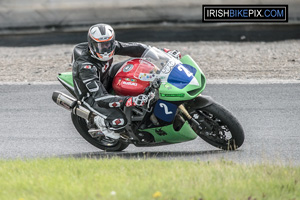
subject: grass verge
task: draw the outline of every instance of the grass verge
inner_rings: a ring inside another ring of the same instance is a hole
[[[138,160],[129,160],[118,158],[93,160],[95,159],[78,159],[70,158],[66,159],[53,158],[49,159],[0,161],[0,200],[11,199],[21,200],[38,199],[56,199],[71,200],[79,199],[83,200],[94,199],[187,199],[203,200],[211,199],[299,199],[300,195],[300,167],[282,166],[266,164],[258,165],[247,165],[224,161],[209,162],[169,161],[162,161],[154,159]]]

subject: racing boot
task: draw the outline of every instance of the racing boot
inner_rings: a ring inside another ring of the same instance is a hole
[[[97,116],[94,118],[94,122],[96,125],[100,130],[104,136],[114,139],[118,139],[120,138],[120,134],[118,133],[116,133],[108,128],[105,123],[104,118],[100,117],[101,116]]]

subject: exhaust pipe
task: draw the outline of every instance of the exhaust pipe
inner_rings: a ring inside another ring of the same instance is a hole
[[[65,94],[61,92],[57,91],[54,91],[52,97],[53,101],[58,105],[68,110],[72,111],[72,113],[78,116],[87,120],[89,120],[91,113],[91,111],[87,109],[82,106],[77,104],[77,100],[76,99]]]
[[[61,92],[57,91],[56,91],[54,92],[53,93],[52,98],[54,102],[60,106],[64,107],[65,109],[69,110],[73,109],[76,105],[77,103],[76,99],[65,94]]]

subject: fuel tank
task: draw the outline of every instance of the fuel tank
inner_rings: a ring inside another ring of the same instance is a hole
[[[150,81],[142,81],[137,78],[135,78],[135,74],[144,73],[149,73],[153,68],[153,64],[152,66],[148,64],[143,64],[142,60],[140,59],[134,58],[124,63],[115,76],[112,85],[114,90],[117,95],[128,96],[136,96],[140,94],[144,93],[145,89],[150,85]]]

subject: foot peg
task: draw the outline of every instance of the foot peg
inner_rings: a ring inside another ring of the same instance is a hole
[[[119,133],[115,133],[112,129],[111,131],[108,127],[107,129],[104,119],[99,116],[97,116],[94,118],[94,122],[101,132],[104,136],[111,138],[116,140],[120,138],[120,134]]]
[[[104,136],[103,131],[102,133],[101,129],[97,129],[91,128],[93,129],[88,130],[88,133],[92,136],[90,137],[96,138]]]

